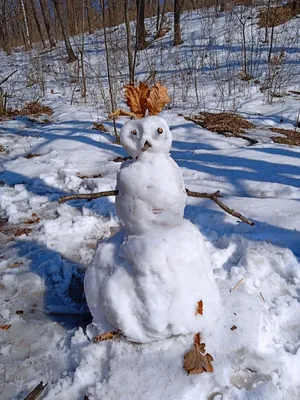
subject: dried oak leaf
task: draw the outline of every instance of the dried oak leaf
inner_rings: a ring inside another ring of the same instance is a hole
[[[162,110],[165,105],[171,101],[170,97],[169,99],[167,88],[159,83],[157,83],[151,88],[150,93],[147,99],[147,103],[148,111],[149,115],[158,115]]]
[[[112,331],[106,332],[96,336],[93,338],[93,342],[96,343],[107,340],[110,340],[114,338],[120,331],[118,330],[116,331]]]
[[[214,359],[209,353],[205,353],[205,343],[201,343],[200,333],[197,333],[194,338],[194,348],[189,351],[189,352],[185,354],[184,359],[184,369],[190,374],[199,374],[205,372],[213,372],[213,367],[211,363]]]
[[[149,95],[150,91],[148,86],[145,84],[141,82],[138,87],[134,87],[134,84],[129,84],[125,86],[125,91],[126,103],[129,107],[131,111],[131,112],[135,114],[137,118],[142,118],[145,116],[147,108],[147,99]]]
[[[201,299],[197,304],[196,312],[196,316],[198,314],[203,315],[203,302]]]
[[[1,331],[2,330],[6,330],[7,331],[11,326],[11,324],[8,324],[0,326]]]

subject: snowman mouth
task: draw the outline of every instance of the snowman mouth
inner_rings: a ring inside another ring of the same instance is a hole
[[[142,152],[145,152],[148,148],[152,147],[152,146],[147,140],[144,144],[144,145],[141,149]]]

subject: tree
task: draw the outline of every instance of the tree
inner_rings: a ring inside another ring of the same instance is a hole
[[[29,0],[29,4],[35,21],[40,38],[42,42],[43,48],[45,48],[47,47],[46,44],[42,30],[42,28],[40,22],[40,21],[36,7],[35,1],[33,0]]]
[[[134,72],[135,66],[133,58],[132,45],[132,37],[130,27],[129,15],[128,10],[128,0],[124,0],[124,9],[125,21],[127,41],[127,49],[128,63],[129,73],[130,83],[134,83]]]
[[[65,22],[62,11],[62,5],[61,0],[53,0],[53,2],[57,16],[59,22],[61,27],[64,40],[66,49],[68,56],[68,62],[70,63],[74,62],[78,59],[73,50],[68,36],[66,27]]]
[[[51,26],[51,20],[49,11],[47,3],[47,0],[39,0],[43,16],[44,22],[48,37],[51,48],[56,46],[56,41],[55,43],[53,32]]]
[[[179,45],[183,43],[181,35],[180,20],[180,16],[183,5],[183,0],[174,0],[174,38],[173,45],[175,46]]]
[[[137,49],[140,50],[144,49],[147,45],[146,38],[146,32],[144,20],[145,18],[145,0],[136,0],[137,10],[136,34],[136,41]]]
[[[27,16],[27,12],[25,8],[24,0],[20,0],[21,10],[23,15],[25,31],[24,32],[24,38],[25,48],[32,48],[32,44],[30,38],[28,22]]]

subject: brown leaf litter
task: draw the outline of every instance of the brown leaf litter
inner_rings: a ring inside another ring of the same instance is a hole
[[[276,26],[284,24],[293,18],[300,13],[300,4],[298,0],[290,1],[283,5],[270,7],[269,11],[268,13],[268,8],[264,8],[258,15],[259,18],[258,25],[260,28]]]
[[[183,116],[187,120],[193,122],[208,130],[222,135],[226,137],[232,137],[241,138],[248,141],[252,145],[258,143],[258,141],[248,136],[242,135],[245,133],[245,129],[254,129],[255,125],[251,123],[241,116],[235,113],[223,112],[219,113],[201,112],[192,116]]]
[[[277,143],[290,145],[295,146],[300,146],[300,131],[293,130],[289,130],[278,128],[270,128],[270,131],[278,133],[279,133],[286,136],[284,137],[272,137],[273,142]]]

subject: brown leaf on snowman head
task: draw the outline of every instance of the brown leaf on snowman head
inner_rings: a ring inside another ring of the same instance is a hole
[[[150,90],[149,89],[147,85],[141,82],[138,87],[134,87],[134,84],[129,84],[125,86],[125,91],[126,103],[129,107],[131,111],[131,112],[135,114],[137,118],[142,118],[145,116],[147,108],[147,98],[149,95]]]
[[[167,88],[159,83],[157,83],[151,88],[150,93],[147,99],[147,103],[148,111],[149,115],[158,115],[162,110],[165,105],[171,101],[170,97],[169,99]]]

